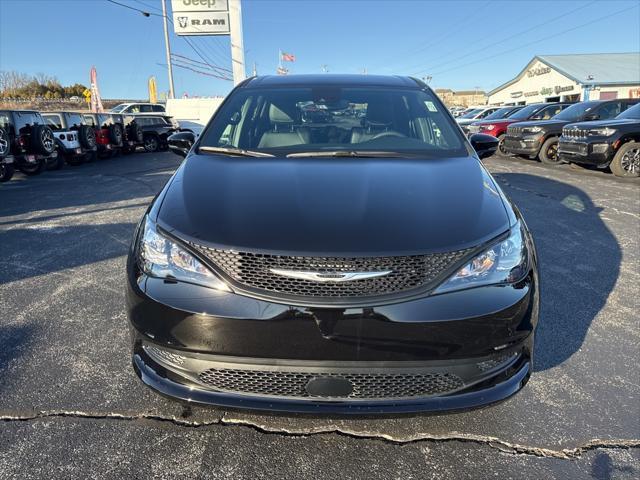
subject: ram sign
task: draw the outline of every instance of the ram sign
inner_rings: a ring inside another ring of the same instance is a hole
[[[230,34],[228,7],[228,0],[172,0],[173,19],[174,31],[177,35],[226,35]]]

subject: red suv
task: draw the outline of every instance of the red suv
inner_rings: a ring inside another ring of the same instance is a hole
[[[496,153],[503,156],[509,156],[503,147],[503,142],[508,126],[513,123],[531,120],[544,120],[552,117],[571,104],[567,103],[540,103],[525,106],[520,110],[506,118],[491,120],[485,120],[473,123],[469,128],[470,133],[481,133],[491,135],[499,139],[498,149]]]

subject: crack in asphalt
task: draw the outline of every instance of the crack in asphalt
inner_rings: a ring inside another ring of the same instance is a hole
[[[216,426],[232,426],[248,428],[263,434],[279,435],[294,437],[309,437],[319,435],[338,435],[354,439],[375,440],[397,445],[405,445],[426,442],[455,442],[470,443],[485,446],[507,454],[571,460],[578,458],[584,453],[598,449],[623,449],[640,448],[640,439],[592,439],[576,447],[557,450],[548,448],[531,446],[510,442],[490,436],[454,432],[446,435],[435,435],[424,433],[418,433],[412,436],[400,437],[381,433],[352,430],[334,426],[303,429],[292,429],[273,427],[244,419],[228,418],[226,413],[214,420],[206,421],[187,420],[179,417],[145,413],[133,414],[110,412],[103,413],[68,410],[51,410],[19,415],[1,414],[0,422],[23,422],[55,418],[64,418],[98,420],[135,421],[144,420],[172,424],[180,427],[197,428]]]

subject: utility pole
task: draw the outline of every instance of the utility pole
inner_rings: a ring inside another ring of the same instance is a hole
[[[255,61],[253,63],[253,67],[252,76],[255,77],[258,75],[257,70],[257,65]]]
[[[229,0],[229,19],[230,33],[231,53],[233,77],[234,86],[238,84],[246,78],[245,67],[243,41],[242,23],[241,4],[240,0]]]
[[[169,98],[175,98],[174,91],[174,85],[172,68],[171,55],[168,26],[167,15],[166,0],[162,0],[162,9],[163,15],[164,31],[166,51],[167,64],[168,68],[169,86]]]

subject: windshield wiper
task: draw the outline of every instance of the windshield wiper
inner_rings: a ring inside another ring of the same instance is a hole
[[[200,151],[210,153],[216,153],[235,156],[256,157],[274,157],[274,155],[267,153],[249,150],[226,147],[218,147],[202,146],[197,149]]]
[[[320,151],[300,152],[292,153],[285,156],[289,158],[310,157],[359,157],[364,158],[405,157],[414,156],[408,153],[404,153],[387,151],[362,151],[340,150],[334,151]]]

